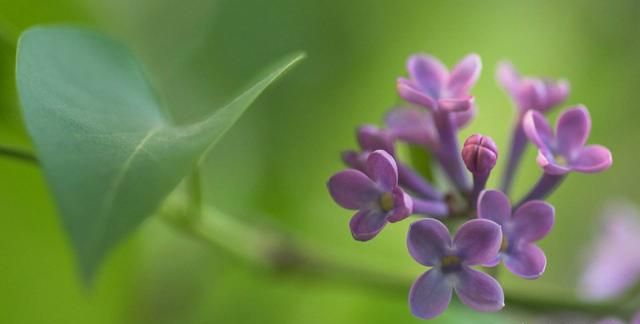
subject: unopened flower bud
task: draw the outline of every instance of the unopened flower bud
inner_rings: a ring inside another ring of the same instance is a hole
[[[474,174],[487,174],[496,164],[498,156],[498,152],[495,142],[489,137],[478,134],[474,134],[465,141],[462,151],[462,156],[467,169]]]

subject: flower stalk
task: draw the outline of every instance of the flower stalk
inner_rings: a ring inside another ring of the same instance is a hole
[[[184,192],[174,192],[160,209],[158,215],[169,227],[210,247],[216,252],[225,254],[246,266],[277,275],[301,275],[310,280],[319,280],[384,294],[392,294],[405,299],[407,290],[411,285],[411,276],[395,273],[376,271],[356,264],[324,257],[311,245],[291,239],[289,234],[273,228],[261,227],[242,221],[239,217],[230,215],[207,204],[202,205],[202,214],[198,217],[189,214],[189,204],[191,200]],[[629,294],[610,302],[587,302],[565,298],[553,298],[522,295],[506,290],[505,301],[508,309],[524,311],[532,314],[577,312],[594,316],[617,314],[621,316],[629,316],[636,310],[628,303],[635,295]]]

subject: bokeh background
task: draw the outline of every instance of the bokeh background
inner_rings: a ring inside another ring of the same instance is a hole
[[[492,136],[506,154],[513,112],[510,101],[493,79],[497,61],[509,58],[523,73],[568,78],[573,86],[568,104],[585,103],[590,109],[594,124],[590,142],[607,145],[614,154],[614,168],[600,175],[571,175],[550,201],[557,207],[557,225],[543,244],[549,260],[546,275],[537,281],[520,280],[505,272],[502,276],[507,293],[543,298],[573,299],[585,251],[596,229],[603,204],[612,199],[623,199],[640,204],[637,143],[640,135],[637,95],[640,83],[640,1],[446,1],[184,0],[1,0],[0,5],[0,144],[30,149],[30,144],[20,119],[14,84],[15,43],[20,31],[35,24],[72,22],[93,27],[125,42],[142,60],[157,90],[177,120],[186,122],[200,117],[232,98],[260,68],[291,51],[305,50],[309,58],[266,92],[207,158],[205,169],[206,201],[246,222],[282,228],[330,258],[412,278],[424,270],[406,254],[405,237],[408,221],[387,228],[377,239],[365,244],[352,241],[347,228],[350,213],[337,207],[326,192],[325,179],[342,167],[338,152],[355,146],[354,126],[364,123],[380,123],[382,114],[399,100],[395,92],[395,77],[405,74],[405,59],[413,52],[430,52],[451,66],[468,52],[479,52],[484,62],[483,74],[473,93],[480,108],[477,120],[460,135],[478,132]],[[275,275],[256,270],[216,250],[184,238],[152,219],[113,252],[104,266],[92,291],[86,290],[78,279],[72,252],[41,173],[35,166],[0,158],[0,323],[418,323],[409,313],[405,295],[298,276]],[[527,321],[530,315],[507,309],[498,315],[478,314],[455,306],[437,320],[444,323],[489,323]],[[540,175],[529,147],[516,184],[516,196],[525,192]]]

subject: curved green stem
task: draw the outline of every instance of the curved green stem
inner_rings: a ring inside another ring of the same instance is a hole
[[[188,196],[180,192],[173,193],[160,210],[160,217],[171,227],[207,244],[254,267],[282,272],[290,272],[316,279],[329,280],[359,287],[406,295],[411,284],[411,279],[394,274],[377,272],[360,266],[342,263],[320,257],[311,249],[289,239],[286,233],[270,230],[247,224],[212,207],[202,204],[200,176],[197,168],[186,180]],[[525,297],[506,292],[506,309],[516,309],[532,312],[562,312],[573,311],[597,316],[618,315],[629,317],[634,310],[630,302],[640,290],[640,284],[619,300],[606,303],[588,303],[575,300],[564,300],[544,298]],[[38,163],[37,158],[31,153],[17,149],[0,146],[0,155],[32,163]]]
[[[196,218],[185,215],[189,209],[187,205],[189,200],[179,194],[173,194],[160,212],[163,219],[175,228],[251,266],[266,270],[274,270],[278,272],[293,273],[315,279],[337,282],[365,289],[371,289],[386,292],[393,292],[406,297],[413,279],[395,274],[378,272],[356,265],[338,262],[320,256],[314,250],[288,238],[285,233],[257,227],[243,222],[239,219],[226,214],[210,206],[203,205],[201,217]],[[573,300],[524,296],[506,292],[506,308],[538,313],[543,312],[548,313],[573,311],[598,316],[614,315],[629,316],[634,310],[623,302],[617,301],[609,303],[590,303]]]

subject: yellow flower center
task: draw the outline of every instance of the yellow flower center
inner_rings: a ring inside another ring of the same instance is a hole
[[[441,266],[444,268],[448,268],[458,266],[461,262],[460,258],[458,256],[452,255],[448,255],[441,258]]]
[[[508,250],[509,244],[508,240],[504,235],[501,242],[500,251],[503,252]]]
[[[394,207],[394,201],[393,196],[391,192],[386,192],[381,195],[381,196],[379,200],[380,205],[382,209],[386,212],[391,211]]]
[[[562,155],[557,154],[559,155],[554,155],[554,161],[558,164],[562,166],[567,166],[568,164],[568,162],[566,158]]]

